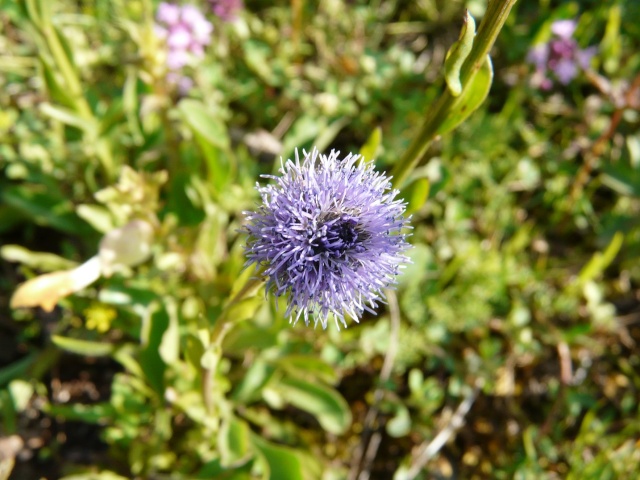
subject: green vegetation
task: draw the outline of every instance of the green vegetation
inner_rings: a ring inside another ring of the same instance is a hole
[[[184,0],[200,9],[201,55],[193,38],[183,65],[158,14],[161,3],[154,0],[0,0],[0,478],[88,480],[147,479],[507,479],[637,479],[640,475],[640,3],[635,0],[579,1],[519,0],[499,23],[497,7],[508,1],[371,1],[248,0],[229,18],[211,7],[233,1]],[[244,211],[254,210],[260,200],[254,184],[272,182],[282,160],[315,146],[321,151],[360,152],[380,170],[390,172],[411,216],[410,261],[384,305],[341,331],[288,324],[286,298],[273,299],[245,266]]]

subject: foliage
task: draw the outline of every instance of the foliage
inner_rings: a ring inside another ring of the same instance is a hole
[[[520,0],[511,12],[489,60],[457,99],[420,163],[400,189],[412,215],[411,260],[387,306],[338,332],[287,325],[285,300],[268,299],[245,265],[244,211],[254,210],[259,199],[255,186],[260,174],[273,174],[296,148],[361,152],[381,171],[393,169],[432,107],[454,83],[469,49],[454,51],[444,76],[445,54],[460,36],[463,2],[247,1],[234,19],[215,17],[208,2],[192,0],[214,26],[210,44],[180,70],[188,85],[168,76],[166,47],[153,30],[159,1],[0,0],[0,139],[0,451],[0,479],[13,468],[14,478],[341,479],[368,472],[371,478],[637,478],[640,474],[639,315],[640,267],[640,99],[640,8],[634,0],[556,2]],[[548,41],[554,20],[577,19],[574,37],[580,48],[599,47],[589,66],[568,83],[540,91],[531,79],[536,69],[525,60],[531,47]],[[9,308],[18,285],[45,274],[36,293],[50,295],[40,308]],[[74,283],[110,246],[119,262],[78,284]],[[152,238],[131,236],[113,244],[139,222],[153,231]],[[466,4],[481,30],[486,1]],[[445,431],[451,434],[437,449],[432,441]],[[126,247],[134,247],[135,259],[124,261]]]

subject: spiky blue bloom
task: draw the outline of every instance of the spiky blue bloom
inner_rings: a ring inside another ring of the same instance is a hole
[[[310,152],[303,151],[302,161],[296,149],[295,161],[287,160],[280,168],[281,176],[263,175],[274,180],[275,184],[257,187],[263,202],[255,212],[246,212],[248,238],[246,247],[247,265],[257,264],[266,283],[266,290],[278,297],[286,295],[289,303],[285,314],[294,325],[302,317],[308,326],[310,318],[326,329],[329,316],[333,315],[339,330],[341,322],[346,328],[345,313],[357,322],[365,310],[373,313],[378,301],[384,301],[383,289],[395,283],[395,278],[408,258],[402,254],[409,247],[403,230],[408,227],[408,219],[404,217],[405,203],[394,199],[399,191],[391,189],[390,179],[374,170],[373,164],[362,161],[359,155],[349,154],[343,159],[338,158],[339,152],[334,150],[327,156],[314,149]]]

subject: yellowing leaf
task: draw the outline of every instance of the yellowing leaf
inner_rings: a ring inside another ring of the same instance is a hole
[[[83,289],[98,279],[100,275],[100,262],[98,257],[94,257],[75,269],[48,273],[34,278],[19,286],[13,295],[10,304],[11,308],[30,307],[39,307],[48,312],[52,310],[60,299]]]

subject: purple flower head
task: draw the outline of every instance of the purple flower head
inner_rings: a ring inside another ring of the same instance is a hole
[[[232,21],[236,18],[238,11],[243,8],[243,0],[209,0],[213,13],[217,16],[222,20],[227,22]]]
[[[167,66],[170,71],[175,72],[186,66],[192,58],[202,58],[204,54],[204,47],[211,42],[212,25],[194,5],[188,5],[180,6],[165,2],[161,2],[158,6],[155,29],[156,35],[166,43],[167,49]],[[175,74],[167,78],[179,78]]]
[[[307,326],[311,318],[326,329],[329,316],[333,315],[339,330],[341,324],[346,327],[345,313],[358,322],[364,310],[373,313],[378,301],[384,301],[383,289],[393,284],[407,258],[403,253],[409,248],[404,231],[408,226],[408,219],[404,217],[405,204],[395,198],[399,191],[391,189],[390,179],[375,171],[372,163],[364,163],[358,155],[349,154],[343,159],[338,158],[339,152],[332,150],[328,157],[314,148],[311,152],[304,151],[302,160],[297,149],[295,159],[282,164],[279,176],[263,176],[275,180],[275,184],[257,187],[263,202],[256,211],[246,213],[248,238],[246,247],[247,265],[256,264],[266,281],[266,289],[278,297],[286,295],[289,303],[285,314],[294,325],[302,316]]]
[[[544,89],[551,89],[552,83],[549,74],[553,75],[560,83],[566,85],[576,78],[580,70],[588,69],[590,60],[596,54],[596,47],[590,47],[586,49],[580,49],[573,36],[578,23],[574,20],[557,20],[551,25],[552,39],[546,43],[532,47],[527,56],[527,61],[535,66],[536,70],[533,80],[534,84]]]

